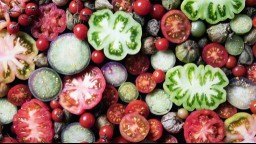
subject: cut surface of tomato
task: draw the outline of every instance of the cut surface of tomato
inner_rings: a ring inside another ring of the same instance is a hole
[[[152,92],[155,88],[156,87],[156,83],[154,79],[153,80],[153,75],[150,73],[143,73],[139,75],[136,79],[136,86],[139,92],[144,93],[148,93]]]
[[[232,116],[237,113],[237,108],[230,104],[231,103],[226,102],[221,104],[220,104],[218,108],[217,107],[216,111],[219,116],[220,117],[226,119]]]
[[[103,93],[102,98],[103,103],[107,104],[105,105],[108,106],[112,106],[110,105],[114,104],[118,102],[118,93],[117,89],[113,86],[111,85],[107,85]]]
[[[12,104],[16,106],[20,106],[27,101],[31,99],[32,95],[27,85],[21,84],[17,84],[19,85],[16,85],[9,90],[8,95],[8,99]]]
[[[150,61],[148,57],[146,55],[139,53],[140,54],[132,55],[127,56],[127,57],[125,61],[125,66],[128,72],[133,75],[138,75],[142,73],[147,71],[150,65]]]
[[[249,80],[250,79],[253,83],[256,83],[256,63],[252,64],[249,68],[247,72],[247,76]]]
[[[125,115],[125,106],[123,104],[118,103],[111,105],[108,109],[107,114],[107,118],[111,123],[116,124],[120,124],[120,123],[122,119]]]
[[[161,123],[158,119],[149,119],[148,121],[150,126],[150,130],[148,135],[147,138],[148,139],[152,141],[157,141],[162,136],[163,132],[163,127]]]
[[[132,10],[132,4],[134,0],[112,0],[112,3],[114,11],[120,11],[118,10],[129,12],[133,11]]]
[[[148,117],[149,113],[149,108],[147,104],[148,103],[143,102],[145,101],[139,100],[135,100],[131,102],[127,105],[127,106],[125,110],[126,115],[127,114],[136,112],[137,113],[145,117],[146,118]]]

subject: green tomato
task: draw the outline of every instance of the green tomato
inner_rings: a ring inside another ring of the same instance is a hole
[[[206,26],[205,26],[204,22],[200,21],[202,20],[199,20],[195,21],[191,23],[192,27],[191,28],[191,32],[192,36],[196,37],[200,37],[204,34],[206,30]]]

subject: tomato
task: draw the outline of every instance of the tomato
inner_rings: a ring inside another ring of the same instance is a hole
[[[39,8],[37,4],[30,2],[32,3],[27,3],[25,9],[25,13],[29,16],[33,16],[31,15],[36,16],[39,12]]]
[[[92,61],[97,64],[99,64],[103,63],[105,59],[105,55],[104,55],[103,51],[99,50],[96,50],[92,52],[91,57]]]
[[[91,9],[87,8],[83,8],[80,12],[80,14],[79,15],[81,20],[87,22],[88,21],[90,17],[93,12]]]
[[[178,110],[177,115],[178,117],[182,119],[186,119],[188,116],[189,115],[188,110],[184,109],[186,108],[182,108]]]
[[[220,117],[224,119],[226,119],[232,116],[237,113],[237,108],[230,104],[231,103],[226,102],[221,104],[220,104],[218,108],[217,107],[216,111],[219,116]]]
[[[62,108],[62,107],[59,102],[58,100],[51,100],[50,105],[51,108],[54,109],[58,108]]]
[[[256,1],[254,0],[246,0],[246,4],[249,6],[256,6]]]
[[[137,113],[132,113],[124,116],[121,121],[119,126],[119,130],[123,138],[131,142],[139,142],[145,139],[149,132],[150,128],[149,124],[146,118],[145,118]]]
[[[254,44],[252,49],[254,57],[256,57],[256,44]]]
[[[88,30],[87,26],[83,24],[79,24],[75,25],[75,27],[73,29],[75,35],[78,39],[83,40],[87,38],[87,34]]]
[[[177,138],[172,135],[165,135],[162,139],[161,137],[162,141],[160,142],[167,143],[178,143],[178,142]]]
[[[133,75],[138,75],[142,73],[147,71],[150,66],[150,61],[147,55],[140,53],[135,55],[130,55],[126,57],[125,64],[125,66],[128,72]]]
[[[64,114],[63,110],[59,108],[57,108],[53,110],[52,113],[52,119],[57,122],[62,122],[64,118],[65,115]]]
[[[154,71],[153,74],[153,78],[156,83],[160,83],[164,81],[165,79],[165,72],[161,71],[163,70],[158,69]]]
[[[32,95],[27,85],[22,84],[18,84],[16,85],[9,90],[8,95],[8,101],[12,103],[12,104],[16,106],[20,106],[27,101],[29,101],[31,99]]]
[[[256,114],[256,100],[252,100],[254,101],[251,101],[250,105],[250,109],[252,113]]]
[[[225,135],[225,130],[224,123],[218,116],[214,111],[210,110],[199,110],[192,112],[187,118],[184,124],[184,136],[187,143],[217,143],[222,141]]]
[[[136,79],[136,86],[139,92],[144,93],[148,93],[152,92],[155,88],[156,87],[156,83],[153,78],[153,75],[150,73],[143,73],[139,75]]]
[[[47,39],[43,38],[39,38],[36,42],[36,46],[38,50],[43,51],[44,51],[48,50],[49,46],[49,41]]]
[[[7,31],[11,34],[17,34],[15,33],[19,32],[19,30],[20,28],[18,23],[16,22],[12,22],[8,23],[7,27]]]
[[[166,11],[164,7],[160,4],[154,4],[152,10],[150,14],[153,19],[155,19],[160,20],[165,13]]]
[[[0,141],[2,143],[17,143],[19,142],[15,139],[11,137],[7,136],[3,137]]]
[[[102,97],[102,101],[108,106],[110,106],[118,102],[118,93],[117,89],[113,86],[111,85],[107,85],[103,93]]]
[[[149,133],[147,137],[148,140],[153,141],[157,141],[162,136],[163,132],[163,127],[161,123],[158,119],[149,119],[148,121],[150,128]]]
[[[32,20],[32,17],[31,17],[26,14],[21,14],[18,18],[18,20],[19,24],[23,26],[27,26],[31,24]]]
[[[7,5],[4,3],[0,2],[0,16],[1,14],[0,21],[0,30],[4,29],[6,26],[7,28],[7,26],[10,21],[10,16],[8,12],[8,5]]]
[[[102,126],[99,131],[99,134],[100,138],[106,138],[108,140],[112,139],[114,130],[113,129],[111,126],[107,125],[103,126]]]
[[[27,4],[24,4],[30,0],[7,0],[2,2],[6,3],[9,7],[8,12],[10,15],[10,16],[15,18],[20,16],[23,12],[23,9],[25,9],[25,5]]]
[[[113,143],[129,143],[129,141],[128,141],[121,136],[116,137],[113,141]]]
[[[60,95],[59,96],[60,100],[59,101],[62,107],[66,109],[70,112],[74,114],[80,115],[81,114],[87,109],[91,109],[95,107],[101,100],[102,98],[102,94],[105,88],[106,84],[106,82],[102,73],[100,69],[97,67],[88,66],[85,70],[78,74],[70,76],[67,76],[64,78],[63,89]]]
[[[162,33],[167,40],[173,43],[177,43],[178,44],[183,42],[187,40],[190,34],[191,30],[191,25],[189,20],[188,19],[181,11],[177,10],[170,10],[162,17],[161,22],[161,27]]]
[[[93,114],[92,116],[92,114],[87,112],[88,113],[85,113],[81,115],[79,121],[80,125],[84,127],[85,128],[92,128],[95,122],[95,118]]]
[[[95,143],[109,143],[109,141],[107,139],[103,138],[99,138]],[[86,141],[85,143],[87,143]]]
[[[132,2],[133,4],[134,0],[112,0],[113,10],[116,11],[120,10],[128,12],[131,12],[132,10]]]
[[[252,20],[252,24],[255,29],[256,27],[256,16],[254,16]]]
[[[247,76],[249,80],[250,79],[252,82],[256,83],[256,63],[252,64],[249,68],[247,72]]]
[[[14,117],[13,120],[13,124],[14,130],[17,136],[18,141],[22,143],[51,143],[54,135],[54,131],[53,126],[51,119],[51,114],[47,105],[40,101],[36,99],[32,99],[32,100],[25,103],[21,106],[21,108]]]
[[[76,13],[80,13],[80,12],[83,8],[83,3],[79,0],[72,0],[69,4],[69,11],[74,14]]]
[[[230,55],[229,54],[228,59],[225,65],[227,69],[228,68],[231,69],[235,67],[237,64],[237,60],[234,56]]]
[[[116,124],[120,124],[121,120],[125,115],[125,106],[122,104],[117,103],[112,105],[108,108],[107,113],[107,118],[111,123]]]
[[[140,100],[135,100],[131,102],[130,102],[125,109],[125,113],[127,114],[136,112],[137,113],[145,117],[146,118],[148,117],[149,113],[149,108],[148,106],[144,101]]]
[[[246,67],[242,65],[238,65],[232,69],[232,74],[237,77],[245,76],[247,72],[246,68],[244,68]]]
[[[158,49],[160,51],[164,51],[168,49],[169,47],[169,41],[165,38],[161,38],[156,40],[155,45],[156,49]]]
[[[207,44],[203,49],[202,56],[203,60],[208,64],[214,67],[220,67],[224,66],[227,62],[228,58],[228,53],[226,49],[221,44],[215,43],[210,43],[212,44]]]
[[[148,0],[136,0],[133,4],[133,8],[135,13],[141,16],[144,16],[150,13],[152,9],[152,5],[150,1]]]

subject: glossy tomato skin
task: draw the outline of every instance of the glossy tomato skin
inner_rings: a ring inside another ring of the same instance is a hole
[[[87,38],[88,27],[86,25],[82,24],[77,24],[73,29],[75,35],[78,39],[83,40]]]
[[[59,101],[54,99],[54,101],[53,99],[50,103],[50,107],[53,109],[60,108],[62,108],[62,107],[59,102]]]
[[[154,71],[153,74],[153,79],[154,79],[156,83],[162,83],[165,79],[165,72],[159,69],[158,69]]]
[[[83,8],[80,12],[80,16],[79,14],[81,20],[85,21],[86,23],[88,21],[90,17],[93,12],[91,9],[87,8]]]
[[[127,105],[127,106],[125,110],[126,115],[127,114],[136,112],[137,113],[145,117],[146,118],[148,117],[149,113],[149,108],[147,104],[148,103],[143,102],[145,101],[139,100],[135,100],[131,102]]]
[[[247,71],[245,66],[241,65],[238,65],[232,69],[232,74],[237,77],[241,77],[246,75]]]
[[[142,93],[148,93],[152,92],[155,88],[156,87],[156,83],[153,78],[153,75],[150,73],[143,73],[139,75],[136,79],[136,86],[138,91]]]
[[[107,114],[107,118],[111,123],[116,124],[120,124],[121,120],[125,115],[125,106],[123,104],[117,103],[112,105],[108,108]]]
[[[99,50],[96,50],[92,52],[91,57],[92,61],[97,64],[99,64],[103,63],[105,59],[105,55],[104,55],[103,51]]]
[[[95,123],[95,119],[94,115],[90,114],[92,113],[87,112],[87,113],[82,114],[80,117],[79,121],[80,125],[84,127],[85,128],[92,128]]]
[[[19,32],[20,28],[19,24],[16,22],[10,22],[7,26],[7,31],[11,34],[17,34],[15,33]]]
[[[169,47],[169,41],[165,38],[161,38],[157,40],[156,39],[155,45],[156,49],[158,49],[160,51],[164,51],[168,49]]]
[[[108,140],[112,139],[114,132],[113,127],[108,125],[104,125],[106,126],[101,127],[99,131],[99,134],[100,138],[106,138]]]
[[[136,14],[141,15],[139,16],[144,16],[150,13],[152,9],[152,5],[150,1],[148,0],[136,0],[133,4],[133,8]]]
[[[252,100],[254,101],[251,101],[250,105],[250,109],[253,114],[256,114],[256,100]]]
[[[234,56],[230,55],[229,55],[228,59],[225,65],[227,69],[228,68],[230,69],[234,68],[237,64],[237,60]]]
[[[31,99],[32,95],[27,85],[21,84],[17,84],[19,85],[16,85],[9,90],[7,95],[8,99],[8,101],[12,103],[12,104],[16,106],[20,106]]]
[[[43,38],[39,38],[36,42],[36,46],[39,51],[44,51],[48,50],[49,46],[49,41],[47,39]]]
[[[39,13],[39,9],[38,5],[32,2],[28,3],[27,2],[25,9],[25,13],[29,16],[35,16]]]
[[[156,141],[161,138],[161,137],[163,134],[163,127],[161,123],[158,119],[149,119],[148,121],[150,126],[149,135],[148,133],[147,139],[151,141]]]
[[[83,8],[83,3],[79,0],[72,0],[69,4],[69,11],[74,14],[76,13],[80,13],[80,12]]]
[[[32,18],[26,14],[21,14],[18,18],[18,20],[19,24],[23,26],[27,26],[31,24],[32,20]]]
[[[150,13],[151,17],[154,19],[161,20],[162,16],[164,15],[166,11],[164,7],[160,4],[154,4],[151,12]]]
[[[57,108],[53,110],[52,113],[52,119],[57,122],[62,122],[64,118],[64,113],[62,109],[58,108]]]
[[[237,113],[237,108],[231,105],[230,103],[226,102],[219,105],[219,106],[216,110],[216,111],[220,118],[226,119],[233,116],[233,115]]]

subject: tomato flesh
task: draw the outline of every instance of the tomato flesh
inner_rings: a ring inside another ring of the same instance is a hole
[[[233,106],[227,102],[225,103],[224,103],[220,105],[219,106],[216,111],[219,116],[220,117],[226,119],[232,116],[237,113],[237,108]]]
[[[28,87],[28,86],[21,84],[19,84],[15,86],[10,89],[8,93],[8,101],[10,101],[13,105],[18,106],[20,106],[27,101],[29,101],[31,99],[32,95]]]
[[[156,83],[153,78],[153,75],[150,73],[143,73],[139,75],[136,79],[136,86],[139,92],[144,93],[148,93],[152,92],[155,88],[156,87]]]
[[[148,135],[147,138],[149,140],[153,141],[157,141],[162,136],[163,132],[163,127],[160,121],[156,119],[149,119],[148,121],[150,126],[150,130]]]
[[[126,60],[125,61],[125,66],[128,72],[133,75],[138,75],[142,73],[147,71],[150,65],[150,63],[149,59],[146,55],[142,54],[139,54],[135,55],[131,55],[127,56]]]
[[[116,124],[120,124],[120,123],[122,119],[125,115],[125,106],[122,104],[117,103],[112,105],[111,105],[108,110],[107,113],[107,118],[111,123]]]
[[[107,106],[110,106],[118,102],[118,92],[115,87],[111,85],[107,85],[103,93],[102,100]]]
[[[126,115],[127,114],[136,112],[137,113],[145,117],[146,118],[148,117],[149,113],[149,108],[147,104],[143,101],[139,100],[135,100],[135,101],[130,102],[127,106],[125,110]]]
[[[254,63],[254,64],[250,66],[247,72],[248,80],[249,78],[252,82],[256,83],[256,63]]]
[[[114,11],[123,10],[121,11],[131,12],[132,10],[132,4],[134,0],[112,0],[112,3]]]

